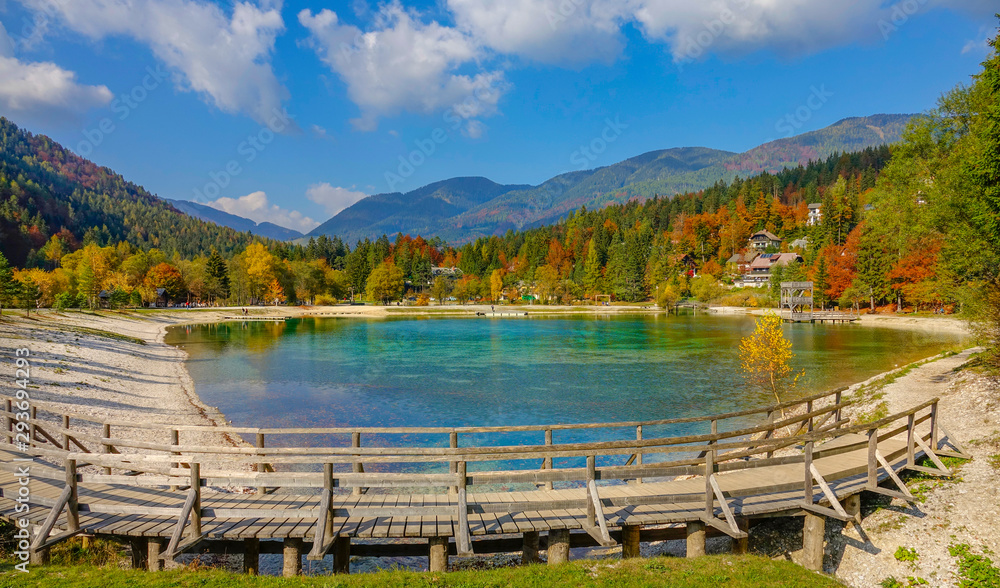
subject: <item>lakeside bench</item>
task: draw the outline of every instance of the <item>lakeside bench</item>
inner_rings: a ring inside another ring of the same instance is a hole
[[[686,538],[689,557],[704,554],[706,535],[729,535],[736,550],[745,550],[748,527],[758,520],[779,516],[805,516],[804,563],[813,570],[822,568],[824,519],[859,520],[861,491],[914,501],[897,473],[905,469],[946,476],[951,474],[938,456],[968,457],[958,442],[939,425],[937,398],[871,423],[853,424],[843,417],[843,389],[763,408],[702,417],[636,422],[495,427],[309,428],[274,429],[154,425],[101,420],[65,411],[61,405],[31,402],[29,421],[17,421],[18,400],[1,395],[4,444],[0,444],[0,517],[17,518],[18,468],[30,463],[30,519],[34,524],[32,557],[43,562],[51,545],[81,534],[125,538],[133,542],[133,564],[155,570],[184,552],[243,553],[245,571],[256,572],[259,553],[284,553],[285,575],[298,574],[303,552],[313,561],[333,552],[334,572],[348,572],[350,555],[386,556],[427,555],[432,570],[446,569],[449,556],[518,551],[528,563],[544,549],[551,564],[567,560],[570,547],[621,545],[623,557],[638,557],[640,542]],[[237,441],[236,446],[200,446],[181,442],[201,433],[225,434]],[[663,427],[684,427],[695,434],[656,437],[652,433]],[[532,444],[508,444],[511,433],[538,439]],[[414,436],[437,440],[434,446],[405,443]],[[327,446],[308,447],[306,439],[330,440]],[[578,441],[589,433],[599,433],[602,440]],[[917,465],[924,456],[936,467]],[[222,488],[245,488],[244,492],[224,492]]]

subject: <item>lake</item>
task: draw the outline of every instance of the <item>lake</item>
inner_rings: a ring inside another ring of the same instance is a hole
[[[567,316],[517,318],[306,318],[277,323],[237,322],[171,328],[166,340],[189,353],[187,366],[203,402],[218,407],[235,426],[272,427],[517,425],[664,419],[734,411],[773,403],[772,397],[747,389],[739,372],[737,348],[740,338],[752,332],[753,320],[748,316],[685,315]],[[794,396],[801,397],[860,381],[889,369],[933,355],[962,342],[956,335],[850,325],[789,324],[783,327],[793,345],[795,369],[806,371]],[[648,435],[700,432],[700,425],[673,425],[669,431],[649,431]],[[565,432],[556,442],[591,439],[592,432]],[[527,437],[512,435],[506,442],[541,442],[537,433]],[[305,442],[344,444],[317,438]],[[405,442],[425,442],[411,435]]]

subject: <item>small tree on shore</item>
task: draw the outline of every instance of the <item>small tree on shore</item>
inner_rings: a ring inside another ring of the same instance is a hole
[[[774,396],[776,403],[782,403],[782,395],[795,388],[798,380],[804,372],[793,374],[790,363],[794,355],[791,350],[792,343],[784,335],[781,328],[781,318],[773,312],[768,312],[756,320],[754,332],[740,341],[739,355],[744,378],[749,385]]]

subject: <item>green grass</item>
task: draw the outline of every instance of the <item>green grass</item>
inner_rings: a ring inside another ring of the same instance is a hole
[[[38,586],[57,588],[131,588],[140,586],[154,588],[364,588],[474,587],[521,588],[566,586],[581,587],[646,587],[663,586],[700,588],[776,588],[780,587],[817,588],[843,586],[833,579],[807,570],[793,563],[750,556],[721,555],[703,557],[690,560],[678,558],[656,558],[625,560],[582,560],[555,567],[540,565],[479,571],[441,573],[394,571],[338,576],[301,577],[297,578],[253,577],[219,571],[190,569],[154,573],[93,567],[44,566],[31,569],[28,574],[14,572],[10,566],[0,566],[0,586],[7,588]]]

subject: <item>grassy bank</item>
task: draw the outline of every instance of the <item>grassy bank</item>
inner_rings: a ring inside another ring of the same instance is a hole
[[[396,571],[343,576],[303,577],[291,579],[268,577],[255,577],[210,570],[181,570],[153,573],[80,566],[74,567],[46,566],[33,569],[27,574],[14,572],[9,565],[0,567],[0,587],[43,586],[50,588],[131,588],[138,586],[153,588],[301,588],[433,587],[518,588],[566,586],[583,587],[635,587],[656,586],[717,588],[723,586],[734,588],[820,588],[843,586],[831,578],[814,573],[787,561],[778,561],[752,556],[722,555],[695,559],[659,558],[604,561],[578,561],[552,568],[544,565],[477,571],[442,573],[427,573]]]

